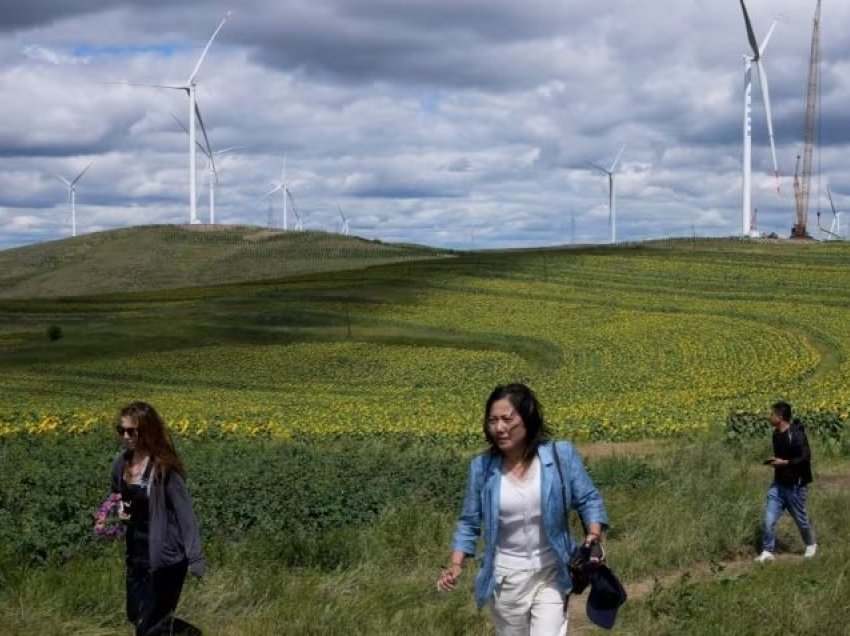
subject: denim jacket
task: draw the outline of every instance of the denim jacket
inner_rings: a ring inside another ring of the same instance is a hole
[[[541,512],[546,535],[557,560],[558,575],[557,580],[565,597],[571,591],[572,585],[569,570],[569,559],[578,545],[570,535],[567,523],[567,513],[564,509],[564,498],[569,507],[577,510],[584,524],[598,523],[607,528],[608,517],[601,497],[585,469],[575,447],[569,442],[543,443],[538,449],[541,471]],[[482,535],[484,549],[475,583],[474,597],[479,609],[491,598],[497,585],[494,569],[497,542],[502,466],[502,456],[486,452],[475,457],[470,463],[466,492],[461,513],[456,525],[452,544],[453,550],[475,556],[477,538]],[[565,498],[561,492],[561,480],[553,452],[557,452],[565,483]]]

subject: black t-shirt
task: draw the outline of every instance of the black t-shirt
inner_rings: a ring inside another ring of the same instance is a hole
[[[804,426],[800,424],[792,424],[790,428],[784,432],[774,431],[772,440],[775,457],[789,460],[789,464],[785,466],[775,466],[774,482],[783,486],[808,485],[812,480],[811,463],[811,454]]]

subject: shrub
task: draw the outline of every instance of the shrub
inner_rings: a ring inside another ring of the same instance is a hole
[[[766,415],[743,412],[733,412],[726,419],[726,436],[729,441],[768,436],[772,428],[769,419]],[[841,440],[845,426],[845,421],[839,413],[825,412],[815,412],[811,413],[801,413],[798,417],[805,426],[808,434],[815,437],[837,441]]]
[[[60,326],[56,325],[51,325],[46,329],[46,334],[49,341],[54,342],[62,338],[63,336],[63,332]]]

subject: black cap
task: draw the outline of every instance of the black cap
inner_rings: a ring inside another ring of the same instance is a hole
[[[626,591],[612,570],[602,563],[590,570],[589,575],[591,587],[586,606],[586,612],[589,620],[598,626],[608,629],[612,628],[616,620],[618,609],[627,599]]]

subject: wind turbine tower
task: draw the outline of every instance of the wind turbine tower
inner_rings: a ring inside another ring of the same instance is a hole
[[[207,177],[209,192],[209,224],[215,225],[215,192],[219,182],[218,170],[215,163],[215,157],[243,148],[240,146],[233,146],[217,151],[209,152],[206,156],[207,166]]]
[[[614,177],[616,172],[616,167],[625,148],[625,144],[623,144],[620,149],[611,165],[608,169],[593,163],[589,164],[594,168],[606,174],[608,178],[609,192],[609,221],[610,241],[612,244],[616,243],[616,204],[615,181]]]
[[[61,175],[56,175],[59,179],[65,183],[68,191],[68,199],[70,206],[71,234],[74,238],[77,234],[76,229],[75,190],[77,184],[82,177],[88,170],[95,161],[91,161],[72,181]]]
[[[740,1],[752,55],[744,55],[744,103],[743,126],[742,223],[742,235],[747,236],[758,236],[753,230],[752,213],[752,78],[753,65],[757,70],[765,111],[777,192],[779,188],[779,174],[774,139],[771,108],[767,78],[763,63],[764,52],[777,24],[775,19],[760,46],[758,43],[744,1]]]
[[[285,231],[288,229],[287,198],[286,167],[286,154],[284,153],[282,170],[280,180],[272,183],[274,187],[268,192],[266,196],[270,196],[276,192],[281,191],[283,202],[283,228]]]

